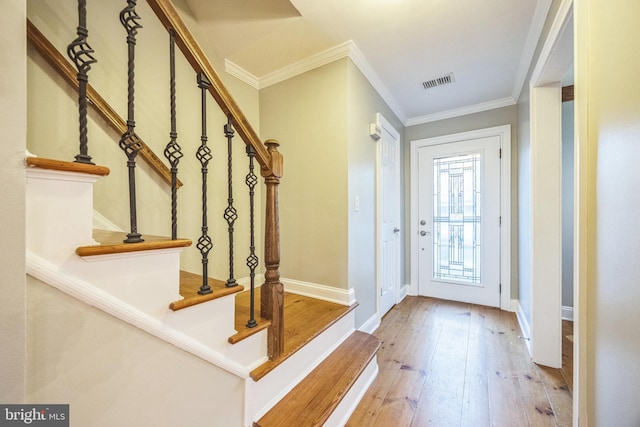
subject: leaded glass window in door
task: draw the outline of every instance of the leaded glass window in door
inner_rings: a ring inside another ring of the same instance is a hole
[[[481,285],[481,154],[476,153],[433,159],[434,182],[433,195],[433,279],[473,285]]]

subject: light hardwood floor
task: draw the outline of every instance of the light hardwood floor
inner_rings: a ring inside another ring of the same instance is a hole
[[[421,297],[407,297],[387,314],[375,334],[383,343],[378,355],[379,374],[347,423],[350,427],[457,426],[491,426],[506,427],[529,426],[572,426],[572,401],[570,389],[560,370],[541,367],[531,362],[514,314],[493,308]]]

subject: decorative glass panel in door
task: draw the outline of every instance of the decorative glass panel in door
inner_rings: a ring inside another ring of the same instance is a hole
[[[481,153],[469,154],[433,159],[433,280],[452,281],[478,285],[481,283],[481,205]]]
[[[419,294],[433,297],[492,306],[500,306],[500,139],[494,136],[421,147],[418,151],[418,242],[417,246],[419,263],[418,268]]]

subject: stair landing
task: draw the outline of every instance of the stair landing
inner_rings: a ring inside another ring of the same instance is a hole
[[[251,376],[256,382],[262,378],[332,325],[357,307],[357,303],[347,306],[292,293],[284,292],[284,351],[282,355],[274,360],[266,362],[251,372]],[[260,307],[260,291],[256,290],[256,307]],[[238,305],[235,312],[239,312]]]

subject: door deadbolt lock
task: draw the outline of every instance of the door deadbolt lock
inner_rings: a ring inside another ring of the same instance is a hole
[[[420,223],[420,225],[426,225],[426,220],[421,220]]]

